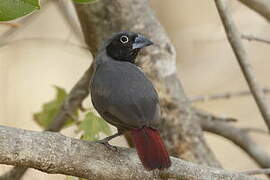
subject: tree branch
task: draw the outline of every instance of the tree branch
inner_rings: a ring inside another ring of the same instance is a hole
[[[60,0],[56,0],[58,1],[54,1],[55,4],[62,16],[65,21],[70,27],[73,33],[78,39],[83,40],[83,37],[81,29],[79,24],[78,17],[77,18],[76,13],[74,7],[72,3],[72,1]]]
[[[244,173],[248,175],[254,175],[263,174],[270,175],[270,169],[258,169],[254,170],[250,170],[241,172]]]
[[[212,100],[227,99],[235,97],[239,97],[252,95],[250,91],[248,90],[244,90],[246,91],[230,92],[223,93],[210,95],[201,96],[197,96],[191,97],[189,98],[191,102],[203,102],[207,101]],[[263,88],[263,93],[270,93],[270,89],[268,88]]]
[[[269,23],[270,21],[270,1],[268,0],[238,0],[242,3],[259,14],[265,18]]]
[[[5,173],[6,174],[1,175],[0,180],[18,180],[22,178],[25,173],[28,169],[29,168],[24,167],[16,166],[18,167],[13,167],[12,169]]]
[[[214,119],[215,117],[214,118],[210,118],[206,119],[207,118],[201,118],[201,123],[203,130],[219,135],[231,141],[236,145],[238,146],[250,156],[260,167],[265,168],[269,168],[270,166],[270,155],[266,152],[263,149],[263,148],[253,141],[250,137],[247,130],[245,129],[237,128],[233,126],[228,123],[221,120],[218,120],[218,118]]]
[[[227,37],[233,50],[237,60],[240,66],[244,76],[248,84],[250,91],[251,91],[256,103],[267,126],[269,131],[270,131],[270,110],[268,106],[268,104],[262,90],[257,81],[251,65],[247,56],[247,54],[242,44],[241,40],[241,36],[236,27],[233,21],[229,11],[225,3],[225,0],[215,0],[216,5],[221,19],[224,26]]]
[[[263,38],[255,36],[255,35],[244,34],[241,36],[244,40],[245,39],[249,41],[255,41],[262,42],[268,44],[270,44],[270,39]]]
[[[13,27],[18,27],[21,25],[17,23],[1,22],[0,21],[0,25],[3,25]]]
[[[163,171],[145,171],[136,154],[133,150],[119,147],[119,152],[109,150],[104,145],[97,143],[89,142],[64,136],[58,133],[48,132],[38,132],[13,128],[2,126],[0,126],[0,163],[4,164],[29,167],[37,169],[44,172],[56,174],[57,173],[92,179],[120,180],[163,179],[173,178],[178,179],[190,179],[233,180],[258,180],[258,178],[247,176],[241,173],[230,172],[225,170],[201,166],[175,158],[172,158],[172,166],[170,169]]]
[[[54,119],[53,123],[49,126],[48,131],[52,131],[55,132],[60,131],[60,130],[68,119],[70,118],[70,114],[72,114],[79,108],[80,108],[83,101],[87,96],[89,93],[89,83],[92,72],[93,71],[92,66],[84,73],[84,74],[81,78],[75,85],[72,89],[62,105],[59,111]]]

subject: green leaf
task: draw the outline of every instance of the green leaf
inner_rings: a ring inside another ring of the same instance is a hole
[[[40,5],[39,0],[0,0],[0,21],[7,21],[15,19],[26,15],[40,8]]]
[[[100,139],[99,138],[100,133],[103,133],[110,136],[111,132],[109,125],[101,118],[97,116],[92,112],[88,112],[85,116],[84,120],[79,124],[79,130],[82,130],[84,133],[82,139],[87,140],[91,140],[91,141],[96,140]]]
[[[66,176],[66,180],[79,180],[79,178],[71,176]]]
[[[42,128],[47,129],[54,119],[61,106],[65,99],[67,95],[66,91],[62,88],[55,86],[56,93],[56,97],[52,100],[42,105],[42,111],[34,114],[34,119],[37,123],[37,124],[41,126]],[[70,119],[66,122],[65,127],[70,125],[75,121],[71,119]],[[76,118],[78,118],[78,112],[76,112],[72,115]]]
[[[97,0],[72,0],[76,3],[88,3],[95,2]]]

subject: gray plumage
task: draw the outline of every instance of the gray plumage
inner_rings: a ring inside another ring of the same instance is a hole
[[[104,47],[95,61],[95,66],[93,76],[91,80],[90,87],[91,94],[93,105],[102,117],[107,121],[118,128],[119,131],[130,130],[128,129],[147,127],[157,128],[158,121],[160,120],[160,110],[158,96],[151,82],[146,77],[144,73],[134,64],[129,62],[117,61],[107,55],[106,49]]]
[[[111,124],[117,127],[118,132],[99,141],[108,147],[111,147],[108,142],[110,140],[122,134],[126,131],[130,131],[131,138],[136,148],[139,157],[144,167],[148,170],[160,169],[160,170],[168,168],[171,166],[170,158],[159,132],[156,128],[159,123],[160,117],[160,109],[157,92],[155,90],[151,82],[147,79],[145,75],[135,64],[135,60],[140,49],[153,44],[152,42],[140,34],[132,32],[122,32],[115,34],[105,42],[94,62],[94,72],[90,83],[90,87],[92,102],[95,108],[104,119]]]

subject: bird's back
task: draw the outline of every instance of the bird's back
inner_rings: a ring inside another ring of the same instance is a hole
[[[130,128],[137,128],[145,126],[155,127],[158,122],[160,118],[160,112],[158,100],[158,96],[152,84],[146,77],[142,71],[135,65],[131,63],[127,62],[123,62],[110,60],[102,60],[97,63],[96,69],[91,83],[91,94],[93,103],[98,112],[102,115],[104,119],[116,126],[120,124]],[[105,114],[108,113],[114,116],[113,118]],[[121,121],[121,123],[115,122],[113,121]]]

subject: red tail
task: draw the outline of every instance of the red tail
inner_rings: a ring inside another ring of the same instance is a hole
[[[169,168],[171,164],[170,158],[158,131],[151,128],[144,127],[144,128],[139,129],[135,129],[131,131],[131,135],[134,143],[136,147],[137,152],[141,161],[145,168],[149,170],[158,169],[162,169]]]

